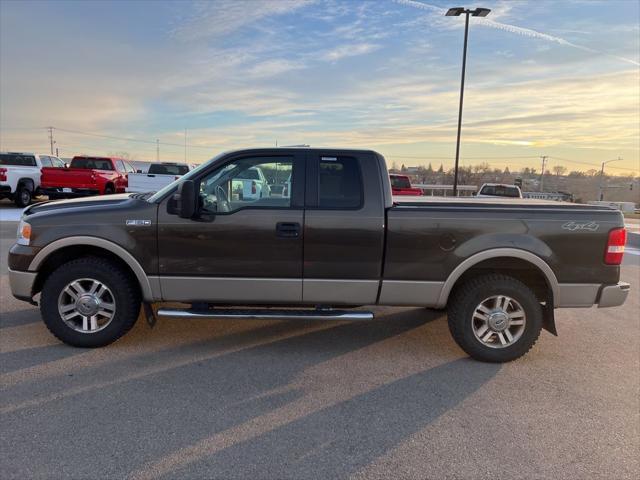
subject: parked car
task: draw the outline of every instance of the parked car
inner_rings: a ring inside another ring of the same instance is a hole
[[[33,153],[11,152],[2,152],[0,155],[0,199],[5,198],[11,199],[17,206],[22,208],[26,206],[31,202],[32,198],[40,194],[41,178],[41,167],[64,168],[64,162],[55,156],[37,154]]]
[[[233,194],[237,195],[239,200],[255,200],[261,198],[270,196],[270,187],[264,174],[262,169],[258,167],[251,167],[242,172],[240,175],[235,178],[232,187]]]
[[[614,307],[625,302],[630,286],[619,279],[626,234],[622,213],[606,207],[490,198],[480,199],[419,197],[403,199],[393,196],[384,158],[373,151],[279,148],[243,150],[222,154],[154,194],[128,194],[36,204],[25,209],[8,261],[11,290],[16,298],[31,302],[39,292],[40,313],[51,332],[65,343],[81,347],[99,347],[114,341],[134,326],[143,301],[145,317],[152,325],[157,317],[370,320],[375,315],[369,311],[348,309],[353,306],[378,305],[448,308],[448,324],[454,339],[470,356],[483,361],[500,362],[516,359],[531,349],[543,327],[555,334],[554,309],[564,307]],[[250,201],[233,198],[231,185],[255,167],[272,169],[276,162],[292,169],[291,196],[265,196]],[[161,301],[192,304],[182,308],[160,308],[155,314],[148,304]],[[239,310],[228,306],[251,305]]]
[[[50,199],[55,199],[82,196],[111,194],[125,192],[128,174],[135,172],[131,165],[123,159],[112,157],[100,157],[76,156],[71,161],[69,167],[64,169],[52,168],[42,168],[41,188],[44,194],[48,195]]]
[[[393,174],[389,174],[393,196],[394,195],[407,196],[422,196],[423,194],[422,190],[418,188],[414,188],[411,184],[409,177],[405,175]]]
[[[189,165],[182,163],[164,162],[151,164],[146,174],[140,171],[128,174],[128,183],[127,192],[148,192],[157,191],[184,175],[191,169]]]
[[[480,198],[500,197],[515,198],[523,198],[521,190],[518,186],[514,185],[505,184],[489,183],[484,183],[475,197]]]

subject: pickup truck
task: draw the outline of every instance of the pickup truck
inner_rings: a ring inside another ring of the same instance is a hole
[[[409,177],[405,175],[393,174],[389,174],[393,196],[394,195],[405,196],[422,196],[423,194],[422,190],[419,188],[412,187]]]
[[[127,185],[127,175],[136,171],[129,163],[122,159],[111,157],[100,157],[76,156],[71,161],[69,167],[64,169],[42,168],[41,189],[50,199],[95,195],[104,195],[125,192]]]
[[[186,164],[164,162],[151,164],[146,174],[141,171],[128,174],[128,185],[126,191],[136,193],[156,191],[164,187],[188,172],[190,170],[190,166]]]
[[[40,194],[41,170],[44,167],[59,168],[64,168],[64,162],[55,156],[18,152],[2,152],[0,155],[0,199],[5,198],[11,199],[18,207],[23,208],[31,203],[32,198]]]
[[[115,341],[134,325],[142,308],[150,325],[160,317],[349,320],[370,320],[373,312],[352,307],[374,305],[448,308],[448,325],[455,341],[471,356],[482,361],[501,362],[517,359],[531,348],[543,327],[555,334],[554,309],[565,307],[614,307],[625,302],[630,285],[619,281],[626,235],[622,214],[607,207],[514,199],[393,198],[384,158],[375,152],[366,150],[276,148],[233,151],[221,154],[154,194],[127,194],[35,204],[25,209],[8,259],[10,286],[15,297],[32,303],[38,293],[41,314],[48,329],[63,342],[80,347],[99,347]],[[291,180],[291,194],[242,199],[233,196],[232,184],[254,166]],[[191,304],[180,308],[150,308],[155,301]]]

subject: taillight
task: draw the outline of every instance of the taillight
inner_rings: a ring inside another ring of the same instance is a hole
[[[607,245],[604,260],[605,264],[612,265],[620,265],[622,261],[623,257],[626,240],[626,228],[616,228],[609,232]]]
[[[252,181],[251,189],[251,193],[254,194],[258,193],[257,192],[256,184],[255,181]]]
[[[0,168],[0,181],[5,181],[7,180],[7,176],[6,175],[7,169],[5,168]]]

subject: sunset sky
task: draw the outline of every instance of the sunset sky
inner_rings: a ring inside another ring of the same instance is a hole
[[[47,125],[56,127],[54,134],[61,156],[126,152],[136,160],[156,160],[156,139],[160,140],[160,160],[184,160],[184,135],[187,128],[187,161],[199,163],[227,149],[305,143],[314,146],[368,147],[383,153],[391,164],[452,166],[454,155],[464,19],[442,16],[453,2],[265,0],[201,2],[22,2],[1,0],[0,5],[0,150],[48,152]],[[471,20],[461,157],[463,166],[487,162],[496,167],[540,167],[539,155],[550,155],[550,167],[559,164],[575,170],[599,169],[600,162],[622,156],[623,160],[607,165],[610,174],[640,173],[640,1],[540,1],[468,3],[493,9],[488,18]]]

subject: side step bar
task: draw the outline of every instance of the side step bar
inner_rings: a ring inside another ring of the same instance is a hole
[[[323,310],[319,309],[315,310],[298,310],[252,309],[220,309],[190,310],[167,308],[160,308],[157,312],[157,316],[163,318],[200,319],[250,319],[289,320],[293,319],[298,320],[353,320],[362,321],[371,320],[375,317],[372,312],[362,311],[333,310],[331,309]]]

